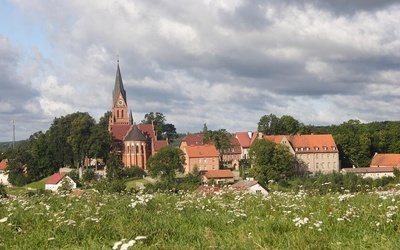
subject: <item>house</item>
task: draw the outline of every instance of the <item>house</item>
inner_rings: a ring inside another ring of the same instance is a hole
[[[235,182],[234,181],[234,175],[231,170],[208,170],[206,171],[200,171],[202,177],[202,181],[203,183],[207,183],[212,182],[216,184],[231,183]]]
[[[400,154],[383,154],[375,153],[375,154],[372,159],[370,165],[371,168],[380,167],[378,168],[385,167],[400,167]]]
[[[377,179],[383,177],[395,177],[393,170],[394,170],[394,167],[362,167],[358,168],[344,168],[340,171],[343,173],[353,173],[361,176],[364,178],[368,178]]]
[[[238,139],[236,136],[231,136],[230,141],[230,148],[229,148],[223,152],[222,151],[221,157],[226,166],[234,170],[239,170],[239,162],[242,158],[242,152],[241,148],[242,148]]]
[[[250,147],[255,140],[261,136],[261,134],[257,132],[236,132],[235,135],[240,145],[241,151],[241,159],[247,159]]]
[[[8,174],[6,172],[7,164],[7,160],[4,160],[0,161],[0,184],[5,185],[9,185],[8,178]]]
[[[340,169],[339,152],[332,135],[328,134],[308,135],[299,135],[265,135],[263,138],[274,142],[282,144],[287,146],[292,154],[294,154],[297,161],[297,169],[300,171],[305,171],[309,173],[324,173],[339,172]]]
[[[253,194],[258,194],[267,195],[269,192],[267,188],[266,188],[257,181],[255,180],[250,180],[252,179],[248,180],[240,180],[232,185],[231,187],[235,189],[240,190]]]
[[[196,166],[200,170],[219,170],[219,155],[214,145],[208,144],[203,145],[192,145],[184,147],[183,151],[185,154],[185,160],[186,164],[184,166],[186,174],[191,173]]]
[[[199,145],[204,145],[204,134],[199,133],[193,134],[189,134],[189,133],[181,140],[179,148],[182,150],[184,150],[186,146]]]
[[[125,167],[129,167],[136,166],[146,170],[146,164],[149,158],[157,152],[161,148],[169,144],[167,140],[157,140],[155,129],[153,124],[137,124],[133,122],[133,118],[132,111],[128,112],[127,96],[124,87],[120,70],[119,64],[118,62],[114,89],[112,95],[112,113],[109,120],[108,130],[111,132],[113,141],[120,148],[119,152]]]
[[[63,182],[65,181],[69,182],[70,185],[72,189],[76,189],[76,184],[69,176],[64,173],[54,173],[45,183],[45,190],[50,190],[56,192],[61,185],[62,187]]]

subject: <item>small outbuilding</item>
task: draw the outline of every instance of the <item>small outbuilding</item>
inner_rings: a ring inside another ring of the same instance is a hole
[[[230,170],[207,170],[205,171],[200,171],[202,178],[203,183],[207,183],[211,182],[214,184],[222,184],[227,183],[225,184],[233,183],[234,181],[234,175],[232,171]]]
[[[45,190],[50,190],[54,192],[56,192],[60,186],[62,186],[64,182],[68,182],[69,186],[70,184],[71,189],[76,189],[76,184],[69,176],[64,173],[54,173],[45,183]]]
[[[231,187],[238,190],[242,190],[246,192],[254,194],[258,194],[267,195],[269,192],[267,188],[266,188],[257,181],[255,180],[239,180],[239,181],[232,185]]]

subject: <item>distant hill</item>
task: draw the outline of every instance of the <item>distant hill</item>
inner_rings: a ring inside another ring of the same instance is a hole
[[[0,142],[0,151],[6,151],[8,149],[12,148],[12,144],[14,143],[10,142]],[[16,141],[15,143],[15,147],[16,146],[21,142],[23,141]]]

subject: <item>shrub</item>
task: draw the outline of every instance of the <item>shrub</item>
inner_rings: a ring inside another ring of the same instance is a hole
[[[0,185],[0,198],[7,198],[8,197],[5,186],[1,184]]]

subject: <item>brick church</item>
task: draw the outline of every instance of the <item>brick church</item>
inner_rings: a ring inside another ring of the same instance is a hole
[[[156,132],[154,128],[153,124],[136,124],[133,120],[132,111],[128,112],[127,98],[122,79],[119,64],[118,62],[114,88],[112,95],[112,113],[109,122],[109,130],[112,134],[114,143],[118,143],[121,149],[121,157],[125,167],[129,168],[135,166],[146,169],[147,160],[161,148],[168,145],[168,140],[157,140]]]

